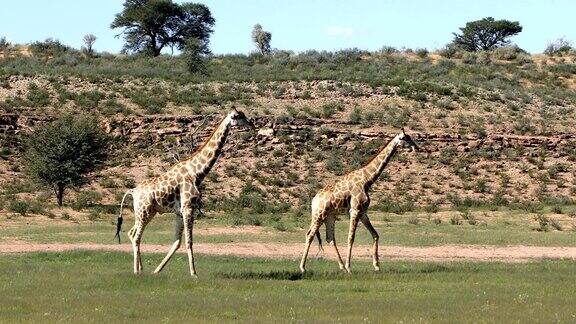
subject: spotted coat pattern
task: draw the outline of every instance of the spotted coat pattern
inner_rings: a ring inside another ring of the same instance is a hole
[[[193,211],[200,198],[199,186],[217,160],[223,148],[231,126],[241,123],[249,123],[244,114],[234,110],[220,121],[211,135],[197,151],[189,158],[176,164],[163,174],[151,179],[145,180],[126,193],[122,201],[117,231],[119,236],[122,214],[122,207],[124,200],[128,194],[132,194],[135,219],[135,225],[129,230],[128,235],[132,243],[134,252],[134,273],[140,273],[142,269],[140,246],[143,232],[146,226],[157,213],[172,212],[176,213],[176,226],[175,233],[176,239],[167,255],[156,269],[155,273],[160,272],[181,244],[182,233],[185,233],[185,243],[188,255],[190,272],[192,276],[196,275],[194,262],[192,237],[193,227]]]
[[[379,236],[368,218],[367,211],[370,204],[369,190],[374,182],[375,182],[397,150],[398,146],[403,143],[416,149],[416,145],[403,131],[383,147],[373,159],[361,168],[336,179],[320,190],[313,199],[311,205],[311,223],[310,228],[306,235],[306,240],[304,252],[300,265],[300,270],[305,273],[305,265],[309,249],[315,235],[318,238],[321,250],[322,246],[319,231],[322,224],[326,224],[326,241],[332,244],[335,250],[340,268],[350,272],[350,260],[358,221],[362,222],[373,237],[373,265],[376,271],[379,271],[378,248]],[[336,215],[346,211],[350,213],[350,221],[348,237],[348,251],[346,263],[344,264],[335,242],[335,227]]]

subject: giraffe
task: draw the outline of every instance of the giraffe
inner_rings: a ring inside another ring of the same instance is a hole
[[[183,231],[185,235],[185,245],[187,250],[190,274],[196,276],[193,252],[193,243],[192,239],[194,218],[193,213],[194,207],[200,203],[200,197],[199,185],[213,166],[218,158],[225,142],[231,126],[249,127],[254,128],[252,121],[248,120],[244,113],[233,108],[220,122],[213,132],[198,150],[188,159],[178,163],[163,174],[151,179],[145,180],[125,193],[120,206],[120,214],[117,221],[116,236],[120,243],[120,234],[122,222],[122,208],[127,195],[132,195],[135,220],[134,226],[129,230],[128,235],[132,244],[134,256],[134,273],[139,274],[142,269],[140,250],[141,237],[146,226],[157,213],[174,211],[176,215],[175,241],[166,256],[153,273],[159,273],[181,245]]]
[[[335,250],[340,269],[350,272],[351,253],[358,221],[362,222],[370,233],[373,239],[373,264],[375,271],[379,271],[378,248],[379,236],[369,220],[367,213],[370,202],[368,191],[384,169],[401,144],[414,150],[418,150],[418,146],[414,142],[403,130],[386,145],[380,151],[371,161],[361,168],[338,178],[333,182],[327,185],[316,194],[311,203],[311,214],[312,218],[310,228],[306,235],[306,240],[304,252],[300,265],[301,272],[305,273],[305,265],[310,246],[315,236],[318,238],[320,250],[323,250],[319,232],[320,226],[324,223],[326,227],[326,241],[332,244]],[[334,226],[337,214],[342,212],[349,208],[350,219],[348,239],[348,252],[345,265],[336,246]]]

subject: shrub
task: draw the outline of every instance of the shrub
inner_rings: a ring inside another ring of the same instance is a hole
[[[84,109],[93,109],[98,107],[100,101],[104,99],[105,95],[99,91],[94,90],[92,91],[83,91],[75,95],[74,98],[75,103],[80,107]]]
[[[28,87],[28,90],[27,99],[32,107],[44,107],[49,105],[50,103],[50,97],[49,93],[45,90],[44,89],[40,89],[35,83],[30,83]]]
[[[48,38],[44,41],[38,41],[33,43],[29,45],[29,49],[32,55],[47,58],[54,58],[62,55],[73,50],[67,46],[62,44],[59,40],[55,40],[51,38]]]
[[[453,215],[450,220],[450,224],[453,225],[461,225],[462,223],[462,222],[459,216],[457,215]]]
[[[65,188],[72,186],[80,186],[88,181],[87,175],[97,169],[103,162],[107,155],[109,142],[109,138],[100,127],[98,122],[95,118],[84,116],[64,115],[52,123],[39,127],[27,138],[26,143],[27,148],[25,154],[26,167],[29,174],[40,183],[52,187],[56,195],[58,206],[62,205]]]
[[[95,221],[99,219],[100,217],[99,213],[97,212],[99,211],[93,210],[89,212],[88,219],[91,221]]]
[[[462,62],[466,64],[476,64],[477,60],[477,56],[476,53],[470,52],[465,52],[462,57]]]
[[[416,216],[412,216],[410,217],[409,217],[407,222],[410,224],[414,225],[418,225],[419,223],[419,218]]]
[[[513,46],[506,46],[494,49],[492,52],[492,56],[496,59],[501,60],[511,61],[517,59],[517,58],[520,54],[527,53],[521,49],[517,46],[515,45],[511,45]]]
[[[349,122],[353,124],[358,124],[361,122],[362,118],[362,113],[359,107],[355,107],[353,111],[350,113],[349,118]]]
[[[388,55],[400,52],[394,47],[390,46],[384,46],[380,49],[380,53]]]
[[[333,116],[336,112],[338,103],[327,103],[322,106],[322,116],[325,118],[329,118]]]
[[[549,43],[543,53],[549,56],[560,55],[569,53],[572,49],[571,43],[566,40],[563,38],[561,38]]]
[[[164,95],[157,92],[155,93],[147,93],[143,91],[137,91],[131,95],[131,100],[136,104],[142,108],[149,114],[158,114],[163,112],[167,104],[168,100]]]
[[[549,229],[549,225],[550,221],[545,215],[539,214],[536,217],[537,222],[538,220],[538,227],[534,230],[541,232],[547,232]]]
[[[424,210],[429,213],[437,213],[439,210],[439,204],[437,203],[430,203],[424,207]]]
[[[102,195],[100,192],[89,190],[91,191],[86,191],[80,192],[77,196],[75,201],[72,205],[72,208],[79,211],[88,207],[93,206],[98,203],[102,200]]]
[[[450,44],[451,45],[447,45],[443,48],[438,51],[438,54],[443,57],[450,59],[451,58],[455,58],[456,55],[458,51],[458,49],[457,47]]]
[[[9,205],[9,210],[13,212],[15,212],[23,216],[25,216],[28,211],[30,206],[29,202],[20,200],[12,200]]]
[[[424,48],[421,48],[416,50],[416,55],[421,58],[424,58],[428,56],[429,52],[428,50]]]
[[[123,186],[126,188],[134,188],[136,185],[135,179],[127,177],[123,179]],[[217,181],[217,173],[209,173],[208,176],[209,180],[215,182]]]
[[[0,37],[0,51],[6,51],[11,45],[6,39],[6,37]]]
[[[563,229],[561,225],[558,220],[554,219],[550,219],[549,222],[550,226],[551,226],[555,229],[559,231],[562,231]]]

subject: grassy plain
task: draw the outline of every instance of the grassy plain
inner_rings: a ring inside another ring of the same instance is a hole
[[[576,279],[573,261],[546,261],[522,264],[484,263],[424,263],[386,262],[381,273],[372,273],[370,264],[360,261],[352,275],[335,272],[331,262],[314,260],[314,271],[302,277],[296,272],[293,261],[203,256],[200,277],[192,280],[185,272],[185,255],[178,255],[163,274],[135,276],[126,270],[132,256],[125,253],[93,252],[69,252],[65,253],[40,253],[0,256],[0,322],[53,322],[58,321],[81,322],[124,322],[128,321],[157,322],[356,322],[570,322],[576,321],[576,312],[573,304]],[[162,255],[154,255],[158,262]]]

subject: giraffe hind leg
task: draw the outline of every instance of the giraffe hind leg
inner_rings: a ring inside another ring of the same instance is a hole
[[[182,235],[184,226],[183,221],[182,215],[178,212],[176,218],[175,237],[175,241],[172,246],[165,258],[162,261],[155,270],[154,273],[159,273],[164,268],[167,263],[171,258],[176,251],[177,251],[181,244]]]
[[[140,250],[140,246],[142,234],[144,229],[144,225],[140,222],[137,221],[133,228],[129,232],[129,237],[132,243],[134,256],[134,273],[139,274],[143,268],[142,266]]]
[[[355,234],[359,219],[360,211],[357,209],[352,208],[350,211],[350,222],[348,238],[348,252],[346,261],[345,266],[346,271],[349,273],[351,272],[351,261],[352,249],[354,242],[355,238]]]
[[[336,254],[338,263],[341,270],[345,269],[343,261],[336,244],[335,237],[335,216],[331,216],[326,219],[325,223],[326,227],[326,240],[329,244],[333,246]]]

